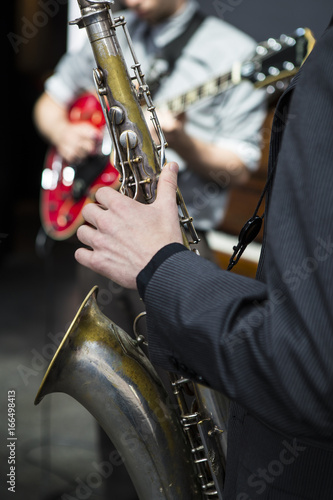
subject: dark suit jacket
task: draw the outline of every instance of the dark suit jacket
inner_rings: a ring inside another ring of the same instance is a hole
[[[169,371],[177,371],[226,394],[233,402],[229,421],[227,471],[224,500],[277,499],[333,499],[333,194],[333,27],[332,22],[315,47],[288,91],[280,100],[273,126],[269,169],[276,168],[267,203],[266,227],[257,280],[253,280],[222,270],[179,245],[170,245],[161,250],[138,276],[138,286],[146,306],[150,357],[154,363]]]

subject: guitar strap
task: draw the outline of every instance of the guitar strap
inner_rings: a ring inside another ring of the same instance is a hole
[[[160,86],[163,80],[173,72],[176,62],[181,54],[187,43],[197,30],[206,17],[204,13],[198,10],[197,10],[189,22],[187,28],[181,34],[159,50],[155,55],[147,76],[147,81],[151,94],[154,95]]]

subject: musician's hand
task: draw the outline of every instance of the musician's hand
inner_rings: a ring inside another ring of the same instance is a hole
[[[58,130],[54,132],[55,144],[59,153],[67,163],[74,163],[84,159],[90,154],[94,154],[103,137],[103,133],[88,122],[74,123],[68,121],[60,123],[59,124]]]
[[[185,114],[174,116],[169,110],[165,109],[158,109],[157,112],[158,118],[166,140],[170,148],[177,150],[177,146],[179,142],[181,135],[185,133],[184,129],[185,119]],[[149,126],[150,131],[153,138],[156,143],[157,141],[157,137],[154,129],[149,118],[149,112],[147,118]]]
[[[136,288],[136,277],[158,250],[170,243],[176,242],[183,243],[182,236],[180,229],[176,197],[178,164],[169,162],[164,168],[159,178],[157,198],[153,204],[143,204],[133,200],[108,187],[103,187],[96,192],[96,200],[100,205],[91,203],[85,206],[82,213],[87,223],[79,228],[77,232],[78,240],[92,249],[80,248],[75,252],[75,257],[78,262],[94,271],[107,277],[127,288]]]

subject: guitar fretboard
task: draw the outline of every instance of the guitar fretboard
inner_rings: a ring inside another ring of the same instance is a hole
[[[189,107],[193,105],[203,99],[213,97],[225,91],[233,85],[232,74],[228,72],[227,74],[214,78],[190,91],[174,98],[165,103],[166,107],[175,114],[179,114],[186,111]]]
[[[185,93],[175,97],[164,103],[165,107],[175,114],[179,114],[186,111],[189,107],[206,98],[211,98],[223,92],[245,80],[249,80],[258,88],[275,84],[280,80],[289,78],[295,74],[312,48],[315,42],[311,32],[307,29],[300,28],[291,36],[281,35],[280,39],[275,39],[271,38],[257,46],[255,53],[253,58],[240,64],[235,62],[230,72],[216,77]]]

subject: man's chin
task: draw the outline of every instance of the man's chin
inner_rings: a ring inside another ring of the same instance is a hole
[[[147,22],[149,24],[156,24],[160,21],[151,13],[146,11],[139,11],[135,10],[137,17],[143,21]]]

